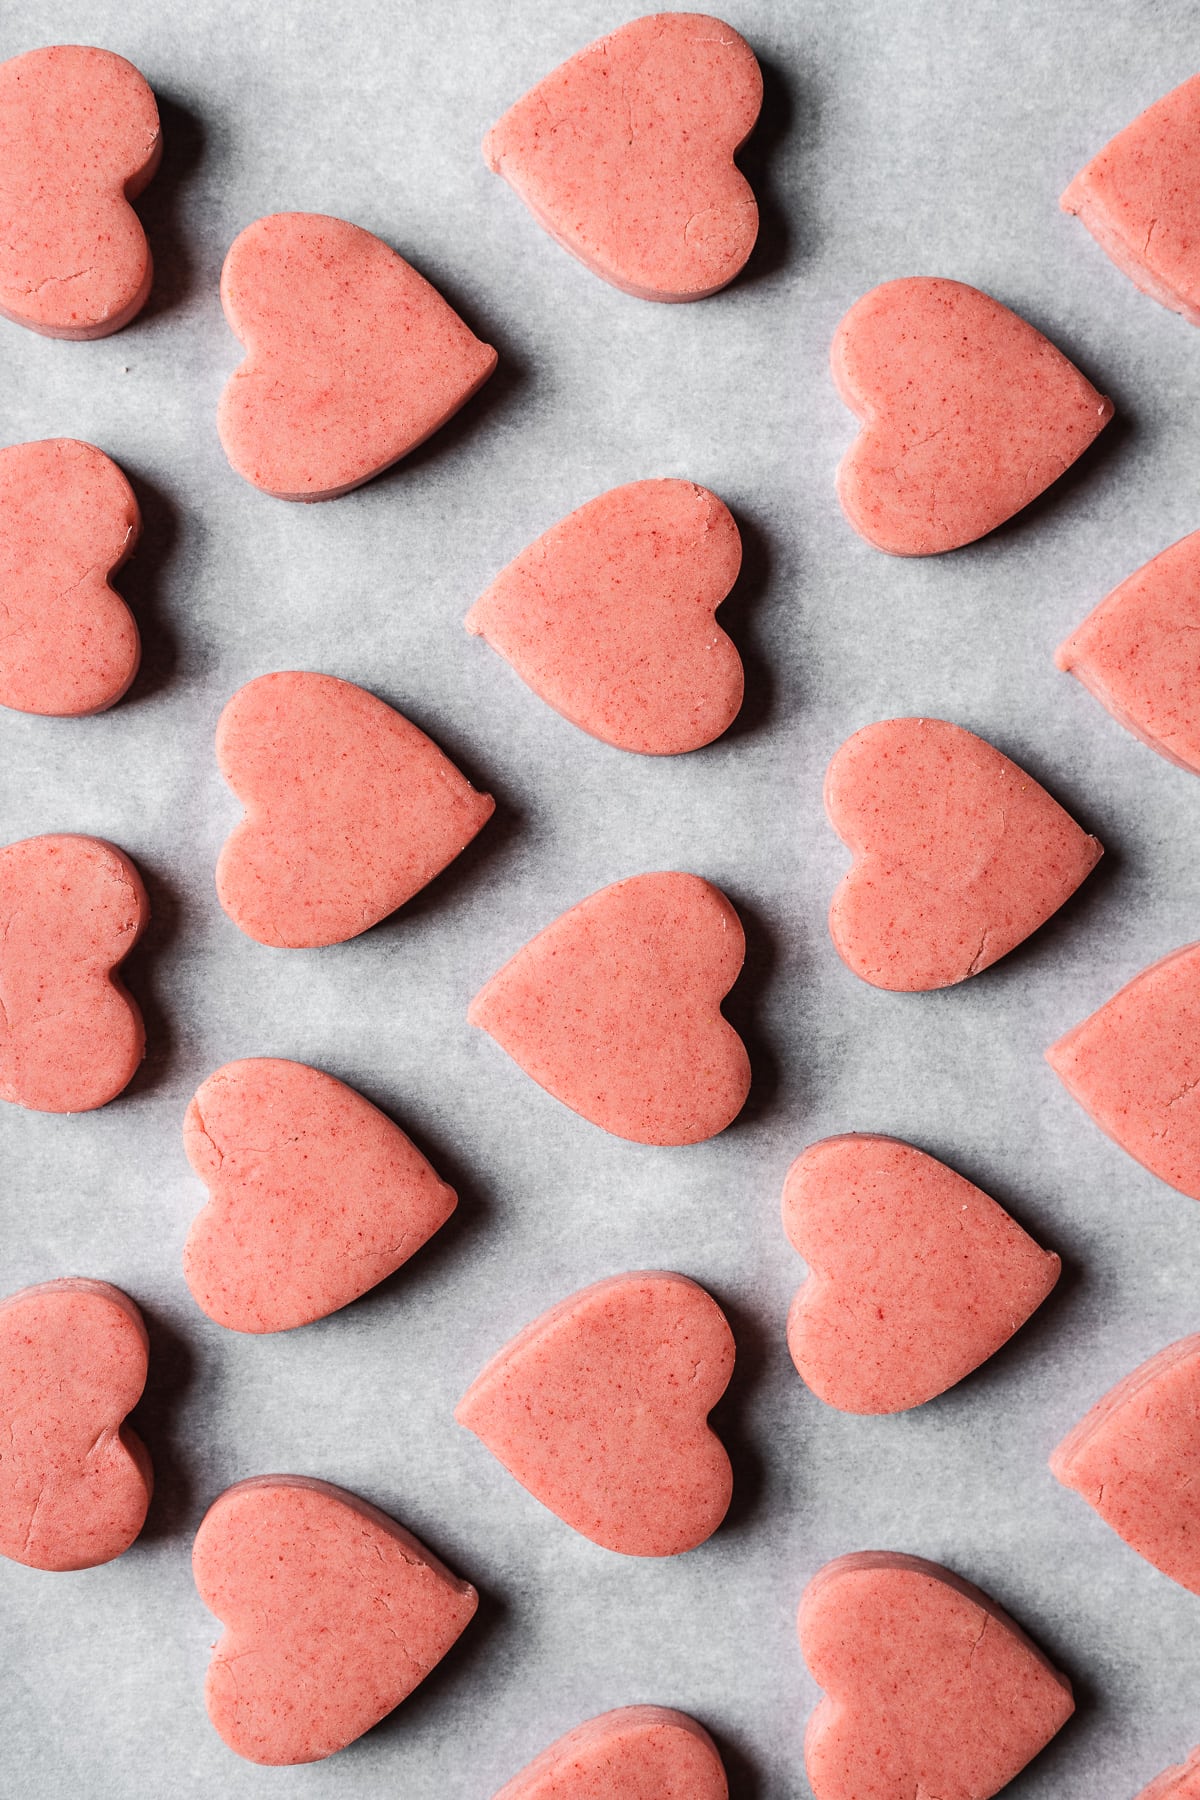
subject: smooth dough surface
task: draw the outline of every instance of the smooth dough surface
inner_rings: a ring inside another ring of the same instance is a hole
[[[474,395],[497,366],[496,351],[480,341],[431,284],[380,239],[353,224],[321,214],[281,213],[260,219],[243,230],[227,253],[221,276],[221,297],[229,325],[248,353],[221,393],[217,419],[220,441],[233,468],[249,482],[277,498],[304,501],[334,498],[372,478],[422,443]]]
[[[525,1329],[491,1360],[460,1401],[455,1414],[534,1497],[582,1535],[608,1549],[635,1556],[669,1556],[694,1548],[716,1531],[728,1508],[733,1486],[729,1457],[706,1421],[731,1379],[736,1349],[721,1308],[697,1284],[679,1275],[650,1270],[612,1277],[571,1295]]]
[[[150,87],[132,64],[108,50],[67,44],[34,50],[0,64],[0,314],[41,334],[65,339],[94,339],[116,332],[136,317],[149,295],[152,279],[151,255],[142,226],[129,202],[145,187],[159,166],[162,148],[157,107]]]
[[[64,1113],[92,1110],[112,1100],[130,1082],[145,1052],[142,1013],[114,973],[149,922],[149,903],[140,875],[128,857],[109,843],[85,836],[65,834],[26,839],[0,849],[0,1098],[35,1110]]]
[[[52,1571],[82,1570],[121,1556],[141,1531],[154,1485],[150,1459],[142,1441],[123,1421],[142,1395],[148,1367],[148,1338],[140,1311],[126,1295],[104,1282],[73,1276],[29,1287],[0,1302],[0,1527],[0,1555],[35,1568]]]
[[[228,837],[217,862],[216,883],[221,906],[240,929],[261,943],[281,947],[312,947],[346,941],[373,926],[405,903],[460,853],[494,812],[494,799],[475,790],[426,734],[381,700],[351,683],[318,673],[285,672],[261,676],[240,688],[223,710],[216,731],[216,754],[222,774],[245,808],[245,818]]]
[[[1035,328],[988,295],[957,281],[914,276],[887,282],[858,300],[837,327],[831,350],[833,376],[843,401],[864,425],[837,470],[838,497],[851,526],[873,546],[895,555],[926,555],[954,549],[984,536],[1027,505],[1063,474],[1112,417],[1112,404]]]
[[[102,711],[120,699],[134,679],[140,660],[140,639],[132,614],[109,580],[134,549],[141,531],[140,511],[130,485],[116,464],[95,447],[69,438],[19,444],[0,449],[0,603],[5,621],[0,640],[0,704],[29,713],[74,717]]]
[[[521,552],[496,578],[467,615],[466,630],[485,638],[544,700],[584,731],[619,748],[658,756],[698,749],[721,735],[735,719],[744,695],[741,657],[713,616],[735,582],[741,563],[741,540],[733,516],[714,494],[685,480],[643,480],[612,489],[571,513]]]
[[[985,970],[1043,924],[1071,895],[1099,860],[1103,849],[1024,771],[983,739],[947,721],[910,717],[879,722],[859,730],[838,749],[826,773],[824,796],[829,821],[855,859],[830,902],[829,927],[837,953],[854,973],[876,986],[896,991],[924,991],[950,985]]]
[[[621,1708],[588,1720],[553,1743],[499,1791],[494,1800],[728,1800],[728,1786],[720,1757],[708,1733],[690,1717],[674,1710],[649,1704]]]
[[[327,1074],[294,1061],[256,1057],[227,1064],[203,1081],[187,1108],[182,1135],[189,1162],[210,1189],[210,1200],[193,1222],[184,1251],[184,1276],[197,1303],[215,1322],[243,1332],[271,1332],[305,1325],[346,1305],[394,1272],[444,1224],[456,1205],[456,1196],[402,1131],[359,1093]]]
[[[802,1378],[826,1403],[855,1414],[891,1413],[919,1405],[950,1388],[995,1353],[1026,1321],[1054,1287],[1062,1268],[1058,1256],[1042,1250],[993,1199],[934,1157],[889,1137],[855,1133],[822,1140],[805,1150],[790,1168],[783,1190],[783,1221],[788,1238],[810,1268],[793,1302],[787,1328],[789,1351]]]
[[[750,1088],[749,1062],[742,1040],[721,1014],[720,1003],[742,970],[745,937],[733,906],[718,890],[695,875],[670,872],[636,876],[602,889],[560,916],[520,950],[477,994],[468,1011],[469,1022],[486,1030],[534,1081],[572,1109],[614,1135],[649,1144],[680,1145],[702,1141],[722,1131],[740,1112]]]
[[[226,1743],[240,1756],[258,1764],[289,1765],[319,1760],[348,1745],[405,1699],[450,1649],[475,1614],[478,1598],[473,1587],[457,1578],[403,1527],[356,1496],[325,1482],[297,1476],[259,1476],[237,1483],[213,1502],[200,1525],[193,1547],[193,1571],[200,1598],[226,1629],[214,1649],[204,1692],[210,1719]]]
[[[983,1593],[939,1565],[894,1552],[866,1552],[838,1558],[821,1569],[804,1592],[797,1619],[801,1646],[810,1674],[827,1693],[809,1720],[805,1741],[806,1771],[816,1800],[894,1800],[915,1795],[943,1800],[990,1800],[1047,1744],[1075,1709],[1070,1684],[1003,1611]]]

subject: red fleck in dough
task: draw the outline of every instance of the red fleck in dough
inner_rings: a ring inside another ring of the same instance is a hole
[[[468,1011],[469,1022],[486,1030],[532,1079],[567,1106],[614,1135],[645,1144],[678,1145],[698,1142],[720,1133],[739,1114],[750,1088],[750,1067],[744,1044],[720,1011],[720,1002],[736,981],[745,957],[745,937],[734,908],[718,889],[690,873],[653,873],[614,883],[574,906],[527,943],[477,994]]]
[[[1056,1448],[1050,1460],[1051,1471],[1064,1486],[1075,1489],[1125,1542],[1165,1575],[1194,1593],[1200,1593],[1200,1540],[1196,1528],[1196,1482],[1200,1475],[1200,1335],[1193,1335],[1166,1348],[1131,1372],[1095,1405]]]
[[[103,1281],[67,1277],[27,1288],[0,1302],[0,1482],[0,1555],[35,1568],[53,1571],[79,1570],[108,1562],[126,1551],[142,1529],[153,1488],[153,1472],[145,1445],[123,1421],[142,1395],[147,1373],[148,1339],[140,1311],[126,1295]]]
[[[1200,1800],[1200,1748],[1193,1751],[1187,1762],[1164,1770],[1154,1781],[1137,1796],[1137,1800]]]
[[[717,1530],[728,1509],[733,1486],[729,1458],[706,1420],[731,1378],[736,1347],[722,1310],[699,1285],[679,1275],[654,1271],[618,1275],[583,1289],[544,1313],[494,1356],[463,1397],[454,1414],[532,1495],[576,1531],[607,1549],[634,1556],[670,1556],[695,1548]]]
[[[140,1011],[115,974],[149,920],[149,903],[139,873],[125,853],[97,838],[67,834],[27,839],[0,849],[0,1098],[36,1110],[60,1113],[86,1111],[102,1106],[119,1094],[132,1078],[144,1054],[144,1029]]]
[[[210,1199],[193,1223],[184,1252],[184,1276],[197,1303],[213,1320],[236,1331],[265,1332],[292,1329],[338,1310],[390,1275],[444,1224],[456,1206],[456,1196],[399,1128],[357,1092],[325,1073],[292,1061],[259,1057],[226,1064],[203,1083],[188,1106],[182,1132],[189,1163],[210,1189]]]
[[[1043,1251],[994,1200],[940,1161],[894,1138],[851,1133],[817,1142],[803,1152],[790,1169],[782,1192],[785,1234],[809,1266],[809,1276],[795,1296],[788,1320],[788,1346],[799,1374],[822,1400],[852,1414],[892,1413],[917,1406],[950,1388],[995,1353],[1026,1321],[1057,1283],[1061,1267],[1059,1256]]]
[[[758,211],[753,192],[732,160],[758,119],[762,98],[761,70],[749,45],[729,26],[704,14],[666,13],[639,18],[585,48],[553,71],[506,113],[483,140],[487,165],[507,181],[547,232],[598,276],[641,299],[664,301],[695,301],[718,291],[741,273],[757,238]]]
[[[130,485],[116,464],[95,447],[68,438],[13,445],[0,451],[0,704],[30,713],[75,717],[102,711],[120,699],[134,679],[140,660],[140,640],[132,614],[108,581],[135,548],[141,529],[140,513]]]
[[[841,506],[854,529],[876,548],[899,556],[927,555],[957,548],[988,534],[1043,492],[1078,458],[1112,416],[1112,404],[1035,328],[988,295],[955,280],[916,277],[889,281],[862,297],[843,318],[834,336],[830,360],[838,392],[864,427],[839,465],[837,483]]]
[[[216,728],[216,753],[221,772],[247,811],[244,820],[228,837],[217,863],[216,882],[221,905],[240,930],[263,944],[285,947],[311,947],[347,941],[376,924],[410,899],[462,851],[495,810],[491,796],[477,792],[424,733],[377,697],[347,682],[323,674],[287,672],[265,675],[243,686],[226,705]]]
[[[209,1666],[205,1695],[210,1719],[228,1746],[249,1761],[277,1766],[313,1762],[343,1748],[396,1708],[442,1659],[474,1616],[479,1599],[473,1587],[457,1578],[398,1523],[356,1496],[321,1480],[286,1475],[253,1477],[226,1490],[207,1511],[194,1540],[193,1570],[200,1597],[225,1627]]]
[[[991,1800],[1051,1739],[1075,1710],[1070,1683],[997,1605],[976,1588],[937,1564],[893,1552],[867,1552],[839,1557],[819,1570],[801,1598],[798,1623],[801,1647],[812,1677],[827,1691],[808,1723],[805,1741],[806,1771],[816,1800],[934,1800]]]
[[[1200,231],[1196,230],[1200,201],[1200,76],[1193,76],[1150,107],[1108,143],[1073,180],[1060,200],[1063,211],[1076,214],[1112,260],[1143,293],[1182,315],[1193,325],[1200,324]]]
[[[70,45],[34,50],[0,64],[0,314],[50,338],[95,339],[118,331],[136,316],[149,296],[152,278],[151,254],[140,222],[129,203],[151,180],[162,158],[159,120],[154,95],[139,71],[123,58],[103,49]]]
[[[1088,1018],[1067,1033],[1046,1052],[1046,1058],[1068,1090],[1107,1135],[1151,1172],[1191,1198],[1200,1200],[1200,942],[1183,947],[1149,966]]]
[[[829,821],[855,859],[833,896],[828,923],[837,953],[854,973],[873,985],[895,991],[925,991],[953,984],[987,969],[1043,924],[1079,886],[1103,853],[1099,841],[1085,833],[1037,782],[995,748],[963,728],[941,720],[909,718],[879,722],[856,732],[836,753],[827,770],[824,798]]]
[[[499,1792],[494,1800],[728,1800],[728,1786],[720,1757],[709,1735],[690,1717],[674,1710],[651,1705],[636,1705],[615,1710],[588,1720],[553,1743]]]
[[[1113,590],[1055,652],[1058,667],[1075,675],[1121,724],[1153,749],[1182,768],[1200,774],[1200,532],[1193,533],[1157,555]]]
[[[353,224],[320,214],[284,213],[260,219],[240,232],[225,258],[220,291],[228,323],[248,353],[221,393],[217,421],[221,443],[233,468],[253,485],[280,499],[311,501],[338,497],[372,478],[425,441],[474,395],[496,368],[496,352],[479,341],[433,286],[380,239]]]
[[[714,494],[685,480],[643,480],[608,491],[549,529],[506,567],[466,615],[467,630],[486,639],[542,698],[578,727],[619,748],[659,756],[702,747],[721,735],[737,715],[743,697],[743,672],[738,652],[712,616],[732,588],[741,564],[741,539],[731,513]]]

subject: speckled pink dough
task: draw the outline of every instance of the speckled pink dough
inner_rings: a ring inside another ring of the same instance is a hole
[[[751,1069],[743,1042],[719,1011],[743,964],[746,941],[735,911],[724,895],[699,876],[656,872],[606,886],[562,915],[521,949],[474,997],[468,1021],[486,1030],[536,1083],[591,1122],[620,1137],[657,1146],[700,1142],[720,1132],[739,1114],[749,1091]]]
[[[936,1563],[892,1552],[866,1552],[838,1558],[821,1569],[803,1594],[797,1623],[808,1670],[827,1694],[809,1719],[805,1740],[806,1771],[816,1800],[896,1800],[916,1794],[925,1800],[990,1800],[1047,1744],[1075,1710],[1070,1684],[1002,1610],[983,1593]]]
[[[1065,1486],[1076,1490],[1122,1539],[1160,1571],[1194,1593],[1200,1593],[1200,1539],[1197,1535],[1195,1483],[1200,1477],[1200,1334],[1170,1345],[1133,1371],[1103,1397],[1057,1447],[1050,1459],[1051,1472]]]
[[[788,1319],[788,1348],[802,1378],[826,1403],[855,1414],[891,1413],[920,1405],[952,1386],[990,1357],[1018,1330],[1054,1287],[1062,1268],[1058,1256],[1043,1251],[994,1200],[935,1158],[893,1138],[859,1134],[828,1138],[807,1148],[790,1168],[783,1190],[783,1222],[788,1238],[809,1266],[809,1276],[796,1295]]]
[[[142,227],[129,203],[155,175],[162,153],[155,97],[141,74],[127,60],[106,50],[81,46],[57,46],[32,51],[0,64],[0,314],[45,336],[92,340],[118,331],[138,314],[150,293],[152,259]]]
[[[114,974],[149,920],[149,904],[141,878],[130,859],[113,846],[95,838],[65,834],[27,839],[0,849],[0,1098],[35,1110],[63,1113],[92,1110],[112,1100],[131,1080],[144,1054],[144,1029],[140,1010]]]
[[[615,488],[580,508],[542,535],[503,570],[466,616],[467,630],[486,639],[552,707],[591,735],[622,749],[663,756],[696,749],[720,736],[735,719],[744,694],[741,658],[712,615],[734,585],[742,560],[738,526],[723,503],[707,490],[682,480],[646,480]]]
[[[0,1435],[6,1448],[0,1459],[0,1555],[35,1568],[54,1571],[86,1569],[121,1556],[142,1530],[153,1487],[153,1472],[145,1445],[123,1421],[142,1395],[147,1373],[148,1338],[139,1310],[122,1292],[102,1281],[67,1277],[27,1288],[0,1302]]]
[[[1147,1169],[1183,1193],[1200,1201],[1200,942],[1183,947],[1151,965],[1046,1052],[1046,1058],[1068,1090],[1106,1134]]]
[[[1110,592],[1055,653],[1058,667],[1075,675],[1121,724],[1153,749],[1182,768],[1200,774],[1200,532],[1194,532],[1159,554]]]
[[[492,796],[477,792],[425,734],[375,696],[347,682],[323,674],[286,672],[262,676],[240,688],[223,710],[216,730],[216,754],[222,774],[245,807],[245,820],[229,835],[217,863],[216,880],[219,902],[238,928],[261,943],[279,947],[313,947],[346,941],[373,926],[405,903],[461,852],[495,811]]]
[[[356,1496],[322,1481],[296,1476],[261,1476],[238,1483],[215,1500],[200,1525],[193,1548],[193,1572],[201,1599],[225,1627],[209,1666],[205,1694],[210,1720],[233,1751],[256,1764],[289,1765],[319,1760],[348,1745],[405,1699],[450,1649],[476,1612],[478,1597],[400,1525]]]
[[[733,280],[745,265],[757,238],[758,210],[752,190],[732,160],[758,120],[763,82],[754,52],[732,28],[704,14],[665,13],[640,18],[588,46],[552,72],[511,108],[489,132],[482,147],[488,166],[508,182],[541,225],[567,250],[605,280],[640,299],[687,302],[709,296]]]
[[[669,1556],[694,1548],[716,1531],[728,1508],[733,1486],[729,1458],[706,1421],[733,1374],[735,1348],[725,1316],[705,1291],[682,1275],[641,1272],[612,1277],[580,1291],[541,1316],[495,1356],[461,1399],[455,1414],[530,1493],[576,1531],[607,1549],[634,1556]]]
[[[640,1705],[618,1709],[590,1719],[558,1740],[501,1789],[494,1800],[728,1800],[728,1785],[717,1749],[705,1730],[685,1714],[658,1706]]]
[[[837,953],[854,973],[876,986],[896,991],[925,991],[954,984],[991,966],[1045,922],[1079,886],[1103,853],[1099,841],[1085,833],[1040,785],[994,747],[953,723],[929,719],[895,719],[864,727],[843,744],[828,766],[823,797],[830,822],[855,859],[830,902],[829,927]]]
[[[4,621],[0,639],[0,704],[31,713],[73,717],[102,711],[120,699],[132,682],[140,661],[140,639],[132,614],[108,580],[133,551],[142,525],[134,494],[120,469],[101,450],[69,438],[14,445],[0,450],[0,610]]]
[[[285,213],[262,218],[241,232],[225,257],[220,294],[230,327],[248,352],[222,392],[216,420],[222,445],[233,468],[253,485],[278,498],[309,501],[338,497],[370,479],[417,447],[469,401],[496,368],[496,352],[479,341],[432,285],[382,241],[359,227],[323,214]]]
[[[188,1160],[210,1190],[210,1200],[194,1221],[184,1251],[184,1275],[197,1304],[216,1322],[241,1332],[272,1332],[304,1325],[343,1307],[394,1272],[443,1225],[456,1206],[456,1196],[401,1130],[357,1092],[325,1073],[289,1060],[258,1058],[226,1064],[203,1083],[188,1106],[182,1133]]]
[[[1193,325],[1200,324],[1200,130],[1200,76],[1193,76],[1154,104],[1114,137],[1073,180],[1060,200],[1063,211],[1077,215],[1106,253],[1142,292],[1185,317]]]
[[[954,549],[984,536],[1036,498],[1074,462],[1112,416],[1113,407],[1039,331],[986,294],[954,280],[917,277],[889,281],[861,298],[840,322],[831,349],[833,375],[841,397],[864,427],[837,469],[838,496],[850,525],[874,547],[899,556],[927,555]]]
[[[1156,1779],[1137,1796],[1135,1800],[1200,1800],[1200,1748],[1193,1751],[1187,1762],[1164,1770]]]

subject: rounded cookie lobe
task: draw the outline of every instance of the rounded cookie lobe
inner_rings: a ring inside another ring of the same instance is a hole
[[[119,700],[132,683],[140,662],[140,638],[130,609],[110,585],[110,578],[131,553],[141,532],[140,512],[130,485],[115,463],[93,446],[70,439],[55,439],[0,448],[0,597],[5,625],[0,638],[0,704],[30,713],[74,717],[100,712]]]
[[[660,13],[635,20],[591,44],[554,70],[505,114],[484,139],[483,152],[489,167],[507,181],[547,232],[602,279],[644,300],[685,301],[702,299],[730,283],[746,264],[757,237],[758,209],[752,190],[732,160],[757,121],[762,101],[762,76],[752,49],[731,27],[703,14]]]
[[[638,481],[611,490],[579,508],[542,535],[502,571],[466,616],[467,631],[484,637],[543,699],[581,729],[618,748],[654,755],[677,754],[703,746],[723,734],[739,712],[744,690],[739,653],[712,616],[735,582],[741,563],[741,539],[731,513],[715,495],[685,480]]]
[[[1112,1140],[1154,1174],[1191,1198],[1200,1200],[1200,942],[1180,948],[1152,964],[1046,1051],[1046,1059],[1070,1093]]]
[[[228,1746],[248,1761],[277,1766],[317,1761],[346,1746],[396,1708],[446,1654],[476,1612],[479,1597],[395,1521],[349,1492],[310,1477],[283,1475],[252,1477],[226,1490],[209,1508],[193,1541],[193,1572],[200,1597],[225,1627],[209,1666],[205,1694],[210,1719]]]
[[[827,1693],[810,1718],[805,1738],[806,1773],[816,1800],[895,1800],[898,1795],[937,1796],[937,1800],[990,1800],[1048,1743],[1075,1710],[1070,1684],[1003,1611],[978,1589],[937,1564],[894,1552],[865,1552],[839,1557],[819,1570],[801,1598],[798,1621],[801,1648],[812,1677]]]
[[[588,1720],[553,1743],[500,1790],[493,1800],[728,1800],[728,1786],[720,1757],[708,1733],[690,1717],[677,1711],[653,1705],[637,1705],[618,1709]]]
[[[1045,922],[1071,895],[1099,860],[1103,846],[1080,828],[1040,785],[994,747],[957,725],[933,719],[895,719],[864,727],[844,743],[829,764],[823,793],[830,824],[854,855],[854,864],[833,894],[828,925],[837,952],[853,972],[873,985],[895,991],[925,991],[953,984],[987,969]]]
[[[1076,214],[1111,259],[1141,291],[1194,324],[1200,324],[1200,239],[1195,228],[1200,201],[1200,76],[1193,76],[1148,108],[1104,147],[1072,181],[1060,200],[1063,211]]]
[[[735,1349],[728,1323],[714,1300],[694,1282],[673,1273],[645,1271],[608,1278],[570,1296],[527,1327],[491,1360],[463,1397],[454,1413],[530,1493],[571,1527],[604,1548],[634,1556],[668,1556],[694,1548],[715,1532],[727,1512],[733,1486],[729,1457],[706,1421],[732,1375]]]
[[[142,1014],[115,974],[149,920],[149,902],[139,873],[125,853],[100,839],[63,833],[24,840],[0,849],[0,1098],[35,1110],[61,1113],[87,1111],[108,1103],[130,1082],[145,1052]]]
[[[424,733],[377,697],[343,680],[316,673],[286,672],[262,676],[241,687],[222,711],[215,736],[220,771],[245,807],[245,819],[228,837],[217,862],[216,883],[221,906],[240,929],[261,943],[279,947],[313,947],[346,941],[373,926],[405,903],[461,852],[495,810],[491,796],[477,792]]]
[[[1055,653],[1058,668],[1073,674],[1128,731],[1179,767],[1200,774],[1200,531],[1190,534],[1146,563],[1102,600]]]
[[[210,1200],[194,1221],[184,1251],[184,1276],[197,1303],[208,1316],[230,1329],[258,1333],[290,1329],[314,1321],[348,1304],[399,1268],[451,1216],[457,1196],[395,1124],[353,1089],[314,1068],[282,1059],[254,1058],[227,1064],[203,1081],[187,1109],[182,1132],[188,1160],[210,1189]]]
[[[524,946],[477,994],[468,1011],[469,1022],[486,1030],[535,1082],[586,1119],[617,1136],[652,1145],[681,1145],[702,1141],[725,1129],[740,1112],[750,1088],[750,1066],[742,1040],[721,1014],[720,1002],[736,981],[744,960],[745,938],[734,908],[719,890],[692,874],[668,872],[638,876],[607,886],[570,909]]]
[[[1200,1475],[1200,1335],[1193,1335],[1165,1348],[1122,1380],[1090,1410],[1053,1452],[1049,1466],[1060,1483],[1079,1492],[1120,1537],[1161,1572],[1196,1594],[1200,1592],[1200,1550],[1195,1527],[1194,1483]]]
[[[467,402],[495,370],[497,353],[475,336],[430,283],[375,235],[340,219],[318,214],[284,213],[262,218],[241,231],[225,258],[220,294],[228,322],[248,353],[221,393],[217,419],[220,440],[231,465],[246,481],[279,499],[310,501],[337,497],[369,480],[422,443]]]
[[[152,90],[134,66],[113,52],[88,46],[64,45],[31,51],[0,64],[0,314],[43,335],[68,339],[96,339],[120,330],[140,312],[151,290],[152,261],[143,229],[129,202],[152,178],[162,157],[159,118]]]
[[[124,1419],[142,1395],[147,1373],[148,1338],[140,1312],[128,1297],[107,1283],[73,1276],[29,1287],[0,1301],[0,1435],[6,1447],[0,1459],[0,1556],[47,1571],[79,1570],[103,1564],[121,1555],[141,1532],[154,1484],[148,1452]]]
[[[809,1265],[809,1276],[795,1296],[788,1318],[788,1347],[800,1375],[822,1400],[849,1413],[894,1413],[922,1404],[955,1384],[990,1357],[1017,1331],[1051,1291],[1061,1271],[1060,1258],[1041,1249],[993,1199],[938,1160],[894,1138],[852,1133],[810,1145],[790,1168],[783,1190],[783,1223],[789,1240]]]
[[[1200,1800],[1200,1748],[1192,1752],[1185,1764],[1176,1765],[1165,1770],[1140,1792],[1135,1800]]]
[[[989,533],[1043,492],[1078,458],[1112,416],[1113,407],[1039,331],[991,297],[958,281],[914,276],[884,283],[857,301],[837,327],[830,355],[838,393],[864,426],[837,469],[837,490],[843,510],[854,529],[876,548],[898,556],[928,555],[960,547]]]

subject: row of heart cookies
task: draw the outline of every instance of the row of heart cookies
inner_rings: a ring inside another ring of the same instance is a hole
[[[211,1661],[205,1694],[212,1722],[238,1755],[272,1764],[312,1761],[344,1747],[403,1700],[450,1648],[474,1615],[477,1596],[398,1524],[358,1497],[309,1476],[256,1476],[238,1483],[213,1502],[197,1533],[192,1556],[198,1592],[226,1628]],[[654,1271],[614,1277],[570,1297],[519,1334],[472,1383],[456,1414],[539,1501],[594,1542],[629,1555],[671,1555],[697,1546],[721,1523],[732,1492],[729,1460],[706,1420],[733,1372],[734,1340],[716,1302],[685,1277]],[[842,1556],[816,1574],[801,1600],[798,1631],[810,1671],[828,1696],[811,1718],[804,1751],[816,1800],[857,1800],[899,1791],[919,1776],[929,1791],[993,1794],[1045,1745],[1074,1709],[1070,1686],[992,1601],[938,1565],[891,1551]],[[32,1567],[62,1571],[90,1567],[124,1553],[142,1529],[154,1479],[148,1451],[124,1421],[141,1394],[148,1368],[148,1338],[136,1305],[110,1284],[71,1277],[25,1290],[0,1303],[0,1416],[12,1446],[0,1466],[0,1552]],[[1200,1562],[1189,1538],[1186,1489],[1197,1461],[1200,1338],[1190,1338],[1155,1357],[1102,1399],[1056,1451],[1051,1466],[1141,1553],[1194,1591],[1200,1590]],[[546,1769],[550,1750],[506,1794]]]

